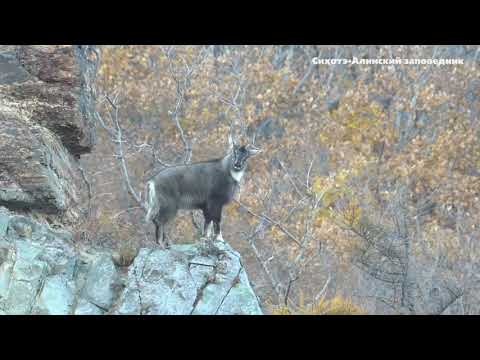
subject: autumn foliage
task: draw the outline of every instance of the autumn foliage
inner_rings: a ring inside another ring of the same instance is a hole
[[[456,312],[479,312],[475,302],[479,293],[471,282],[478,255],[480,204],[480,92],[478,60],[474,60],[475,47],[463,46],[464,65],[311,65],[312,56],[350,58],[354,56],[415,58],[452,57],[449,46],[342,46],[109,46],[102,48],[102,63],[99,76],[99,94],[120,93],[122,125],[127,137],[128,163],[135,186],[141,191],[147,178],[163,167],[154,156],[169,164],[182,163],[185,149],[179,126],[192,147],[192,162],[222,156],[225,150],[227,134],[232,125],[238,137],[255,141],[263,150],[262,156],[253,159],[241,189],[240,200],[229,205],[224,214],[224,237],[244,256],[250,276],[258,286],[256,290],[264,302],[282,303],[288,291],[289,301],[298,304],[301,295],[312,299],[322,288],[328,273],[336,278],[327,289],[327,297],[305,310],[294,310],[294,306],[275,308],[274,313],[344,314],[363,313],[440,313],[457,303]],[[114,248],[118,242],[135,239],[140,243],[148,242],[141,214],[126,192],[114,153],[114,146],[106,134],[99,131],[99,143],[94,156],[85,161],[97,195],[89,223],[95,239],[107,237]],[[195,241],[196,233],[188,216],[183,214],[172,229],[176,242]],[[98,110],[104,113],[106,104],[101,103]]]

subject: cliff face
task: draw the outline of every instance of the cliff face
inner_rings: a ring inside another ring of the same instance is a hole
[[[93,114],[95,107],[94,84],[98,60],[94,46],[4,46],[0,48],[0,314],[262,314],[259,303],[250,285],[239,254],[225,243],[216,244],[220,251],[208,255],[200,245],[177,245],[168,250],[142,248],[131,256],[132,262],[125,263],[121,254],[113,254],[105,249],[82,249],[81,244],[76,244],[68,227],[82,217],[81,196],[87,191],[76,160],[83,154],[91,151],[95,141]],[[46,223],[46,219],[53,220],[61,227],[54,229]]]
[[[94,126],[92,114],[95,106],[93,86],[96,72],[96,63],[92,48],[85,46],[0,46],[0,204],[10,209],[34,211],[47,214],[55,214],[64,217],[64,221],[74,222],[78,218],[80,194],[85,191],[75,160],[83,153],[89,152],[94,144]]]

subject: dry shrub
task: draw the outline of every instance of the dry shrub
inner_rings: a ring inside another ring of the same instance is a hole
[[[310,305],[301,305],[297,307],[284,305],[275,307],[272,312],[273,315],[359,315],[366,314],[366,312],[350,300],[336,295],[334,298],[328,300],[324,298]]]

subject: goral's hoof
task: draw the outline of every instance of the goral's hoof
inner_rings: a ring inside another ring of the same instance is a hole
[[[222,235],[221,234],[219,235],[215,238],[216,243],[217,242],[225,243],[225,240],[224,240]]]
[[[169,249],[170,248],[170,244],[169,243],[157,242],[157,246],[162,249],[165,250]]]

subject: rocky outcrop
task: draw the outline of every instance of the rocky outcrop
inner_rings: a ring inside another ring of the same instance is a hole
[[[124,289],[112,313],[117,314],[156,314],[229,315],[262,314],[258,301],[250,285],[239,254],[227,244],[218,242],[216,253],[205,254],[202,245],[175,245],[170,250],[152,249],[141,249],[135,260],[129,269]]]
[[[128,267],[118,266],[109,251],[100,249],[81,250],[73,241],[70,233],[62,230],[52,230],[49,225],[35,221],[28,217],[15,214],[0,206],[0,314],[64,314],[87,315],[114,314],[159,314],[263,314],[258,301],[250,285],[239,254],[225,243],[217,243],[216,252],[206,251],[202,245],[175,245],[170,249],[141,248],[132,262]]]
[[[53,46],[0,46],[0,205],[16,210],[27,210],[41,213],[62,215],[64,221],[74,221],[78,218],[80,194],[85,192],[85,185],[81,180],[76,160],[81,154],[90,151],[95,141],[93,116],[95,101],[94,83],[97,65],[95,48],[87,46]]]

